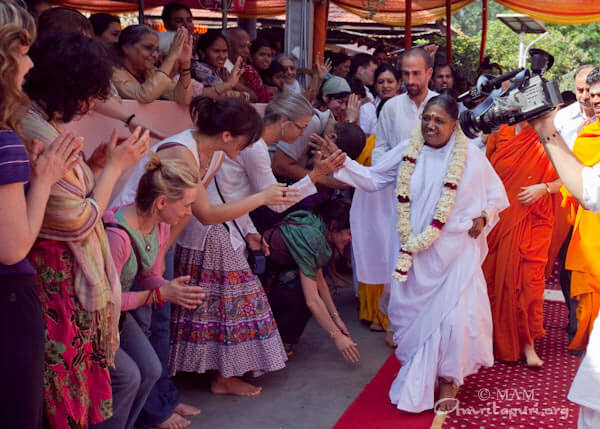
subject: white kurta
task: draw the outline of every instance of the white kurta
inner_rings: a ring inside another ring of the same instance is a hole
[[[568,399],[580,405],[579,428],[598,428],[600,424],[600,325],[597,319],[593,327],[589,340],[585,356],[580,365],[569,392]]]
[[[369,254],[380,254],[380,245],[389,248],[387,282],[391,282],[388,316],[395,329],[396,355],[403,365],[390,390],[390,399],[400,409],[413,413],[433,408],[435,384],[438,376],[449,378],[462,385],[464,377],[477,371],[480,366],[493,365],[492,320],[486,284],[481,267],[487,253],[486,236],[498,220],[497,213],[508,206],[508,200],[502,183],[484,155],[474,145],[470,145],[455,203],[439,239],[428,249],[415,255],[406,282],[400,283],[391,277],[401,244],[397,230],[396,200],[394,194],[399,166],[408,141],[404,141],[389,152],[380,164],[369,169],[347,160],[345,167],[335,174],[336,178],[367,191],[377,191],[378,198],[389,200],[392,208],[385,215],[385,221],[377,225],[385,238],[383,243],[371,242],[368,248],[358,249],[357,259]],[[411,181],[410,189],[412,197],[411,222],[415,234],[421,232],[431,222],[442,188],[454,142],[454,137],[445,147],[438,149],[425,146],[417,162]],[[476,240],[467,235],[474,221],[484,211],[488,213],[488,225]],[[366,217],[363,224],[371,221]]]
[[[389,283],[388,275],[390,271],[389,260],[383,255],[390,255],[391,249],[386,245],[390,243],[386,238],[386,233],[378,226],[385,222],[386,215],[395,208],[394,198],[381,198],[359,188],[354,192],[350,215],[351,228],[353,237],[352,243],[355,260],[354,270],[358,281],[367,284],[382,284]],[[419,116],[428,100],[438,94],[430,90],[425,99],[419,107],[405,94],[396,96],[386,102],[377,121],[375,146],[372,154],[373,166],[383,161],[388,157],[386,153],[405,140],[409,139],[412,133],[419,125],[420,121]],[[359,249],[371,246],[375,243],[380,244],[367,255],[361,254]],[[395,181],[390,188],[380,191],[391,196],[395,186]]]

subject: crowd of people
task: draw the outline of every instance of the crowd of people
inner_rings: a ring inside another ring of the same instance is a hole
[[[600,140],[600,69],[587,63],[574,70],[575,102],[549,115],[468,139],[457,124],[460,111],[476,106],[476,100],[457,101],[460,74],[433,49],[411,48],[394,65],[385,49],[353,56],[328,51],[300,83],[296,57],[282,54],[268,39],[252,39],[242,27],[194,35],[191,10],[178,2],[165,6],[162,16],[167,32],[158,33],[144,24],[122,28],[117,16],[94,13],[89,19],[74,10],[49,6],[43,1],[0,3],[0,227],[4,239],[0,249],[2,343],[8,351],[0,359],[1,399],[0,418],[8,428],[186,428],[201,410],[182,401],[170,377],[179,372],[211,373],[211,393],[252,397],[263,390],[252,378],[285,368],[312,316],[346,361],[360,363],[359,347],[338,312],[328,277],[344,266],[353,274],[361,321],[393,348],[402,366],[389,392],[392,403],[404,411],[452,410],[457,392],[466,377],[499,359],[539,369],[544,363],[535,351],[535,340],[543,336],[544,281],[557,258],[561,266],[561,285],[569,311],[569,353],[586,354],[568,398],[582,405],[579,427],[599,427],[600,403],[594,378],[598,373],[598,329],[592,329],[600,307],[600,273],[597,268],[600,192],[597,145]],[[165,99],[188,108],[192,127],[169,136],[127,111],[123,98],[146,104]],[[130,132],[113,132],[108,142],[86,142],[94,151],[84,157],[82,138],[67,130],[69,123],[94,112],[122,121]],[[251,103],[267,103],[262,116]],[[125,172],[130,173],[122,185],[116,183]]]

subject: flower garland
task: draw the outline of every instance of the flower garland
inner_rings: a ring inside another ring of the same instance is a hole
[[[412,134],[408,147],[404,152],[399,171],[395,194],[398,200],[397,212],[398,216],[397,229],[400,235],[402,244],[393,277],[400,282],[406,281],[408,273],[412,265],[413,254],[426,250],[441,236],[441,230],[446,222],[449,214],[455,203],[456,191],[461,180],[468,149],[468,141],[461,131],[457,131],[456,141],[445,178],[440,198],[436,206],[433,219],[429,225],[419,235],[413,235],[410,219],[411,207],[410,180],[415,168],[417,160],[424,145],[424,139],[419,129]]]

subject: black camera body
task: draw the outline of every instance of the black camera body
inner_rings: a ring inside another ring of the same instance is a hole
[[[531,49],[531,71],[521,68],[496,77],[482,75],[479,79],[476,86],[460,96],[459,101],[469,98],[476,100],[488,96],[483,102],[473,109],[462,112],[459,118],[460,125],[466,136],[470,138],[476,138],[480,132],[487,134],[493,133],[503,124],[511,125],[534,118],[554,109],[556,105],[563,102],[557,83],[553,81],[546,81],[542,76],[553,65],[554,59],[551,55],[540,49]],[[513,78],[508,89],[502,90],[502,83]]]

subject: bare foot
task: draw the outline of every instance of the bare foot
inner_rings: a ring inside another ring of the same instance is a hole
[[[378,322],[374,322],[370,324],[369,328],[371,331],[380,332],[384,331],[384,330],[381,324],[377,323]]]
[[[454,382],[445,380],[439,376],[439,398],[440,398],[437,402],[438,405],[437,410],[444,412],[449,412],[453,410],[457,406],[456,397],[459,388]]]
[[[393,337],[394,333],[390,331],[387,331],[385,337],[385,342],[389,347],[396,348],[397,346],[398,345],[394,342]]]
[[[215,394],[228,394],[240,396],[247,396],[249,397],[256,396],[261,393],[262,387],[253,386],[253,385],[246,382],[237,377],[224,377],[218,374],[213,380],[211,384],[211,391]]]
[[[526,361],[526,366],[533,368],[541,368],[544,362],[537,354],[532,344],[526,344],[524,347],[524,353]]]
[[[162,429],[182,429],[188,427],[191,423],[191,421],[187,420],[177,413],[174,412],[169,418],[156,426],[157,428]]]
[[[185,417],[196,416],[201,414],[201,410],[200,409],[188,404],[180,403],[175,407],[174,411],[178,414]]]

